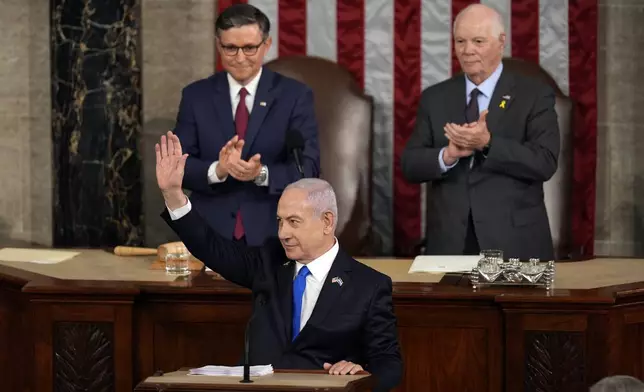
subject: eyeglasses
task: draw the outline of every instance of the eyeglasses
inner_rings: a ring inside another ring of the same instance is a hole
[[[249,56],[255,55],[260,47],[265,43],[265,39],[256,45],[249,45],[242,47],[231,45],[224,45],[220,43],[221,48],[222,48],[224,53],[228,56],[236,56],[241,48],[244,55]]]

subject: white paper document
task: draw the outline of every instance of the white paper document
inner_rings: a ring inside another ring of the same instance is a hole
[[[430,255],[422,255],[415,258],[408,272],[409,273],[416,273],[420,272],[429,273],[469,272],[477,265],[482,256],[478,255],[471,256],[457,255],[448,255],[444,256]]]
[[[220,376],[232,376],[243,377],[243,366],[236,366],[232,367],[228,366],[217,366],[210,365],[199,368],[191,369],[187,375],[197,375]],[[250,366],[250,376],[253,377],[264,376],[273,374],[273,369],[272,365],[258,365],[254,366]]]
[[[0,260],[10,262],[27,262],[45,264],[53,264],[62,262],[77,256],[81,252],[68,251],[49,249],[10,248],[2,248],[0,251]]]

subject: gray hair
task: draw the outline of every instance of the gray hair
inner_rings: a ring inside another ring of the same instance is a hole
[[[614,376],[606,377],[599,381],[590,388],[590,392],[644,392],[644,383],[636,378],[631,376],[623,375],[616,375]]]
[[[325,180],[317,178],[304,178],[288,185],[285,189],[285,191],[291,189],[299,189],[306,190],[308,194],[308,200],[314,210],[315,215],[319,217],[326,212],[331,212],[337,220],[338,212],[336,196],[333,187]]]
[[[484,8],[490,11],[493,15],[492,22],[492,35],[497,38],[499,38],[501,34],[505,33],[505,27],[503,19],[500,13],[493,7],[477,3],[474,3],[467,6],[457,14],[456,18],[454,19],[453,32],[455,34],[457,24],[460,17],[465,14],[469,12],[474,8]]]

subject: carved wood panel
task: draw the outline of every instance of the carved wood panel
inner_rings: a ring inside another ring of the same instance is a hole
[[[585,343],[584,334],[580,332],[551,332],[536,331],[525,333],[525,368],[524,391],[529,392],[546,392],[565,391],[569,392],[582,391],[587,391],[585,376],[586,372],[585,365]]]
[[[115,390],[114,363],[114,337],[112,323],[57,322],[54,326],[53,348],[54,380],[54,392],[79,392],[83,391],[100,392],[110,392]]]

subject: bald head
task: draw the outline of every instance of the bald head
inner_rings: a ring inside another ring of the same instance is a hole
[[[489,26],[491,35],[498,37],[505,32],[505,26],[501,15],[494,9],[486,5],[474,3],[469,5],[458,13],[454,22],[454,31],[455,33],[459,23],[472,24],[478,23]]]
[[[472,82],[478,85],[486,79],[494,72],[501,62],[505,45],[505,29],[501,15],[493,8],[480,4],[472,4],[461,11],[454,20],[454,47],[455,53],[464,72]]]

